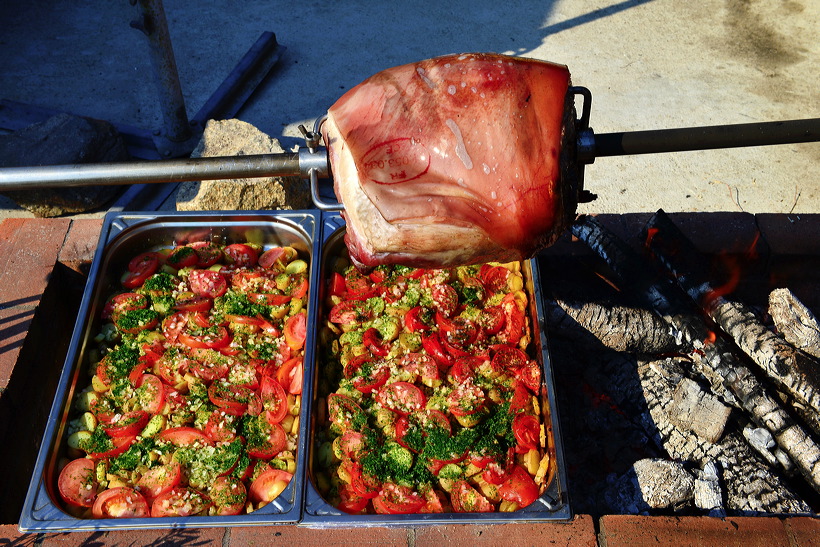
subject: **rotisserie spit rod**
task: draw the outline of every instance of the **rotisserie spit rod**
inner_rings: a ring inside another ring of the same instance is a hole
[[[320,179],[329,175],[326,148],[320,147],[313,152],[305,148],[296,153],[194,158],[97,164],[85,164],[0,168],[0,191],[20,190],[49,187],[71,187],[95,185],[118,185],[282,176],[300,176],[308,179],[310,170],[315,169]],[[598,157],[618,156],[813,142],[820,141],[820,118],[784,121],[594,134],[591,127],[578,131],[578,162],[589,165]]]

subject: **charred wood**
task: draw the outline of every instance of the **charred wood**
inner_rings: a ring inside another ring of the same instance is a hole
[[[680,286],[735,342],[775,383],[778,387],[803,404],[806,412],[812,411],[820,416],[820,365],[806,353],[799,351],[767,328],[750,308],[739,302],[729,300],[721,296],[702,270],[695,269],[706,262],[705,258],[668,217],[663,211],[658,211],[647,224],[646,244],[654,256],[672,275]],[[808,424],[817,423],[819,419],[811,418]]]
[[[782,288],[773,290],[769,296],[769,313],[777,329],[791,345],[815,357],[820,358],[820,326],[811,311],[788,289]]]
[[[691,305],[671,282],[654,276],[639,255],[593,219],[585,216],[580,218],[572,227],[572,233],[586,244],[607,263],[624,285],[628,284],[645,305],[650,305],[674,327],[684,343],[691,343],[697,350],[694,354],[696,366],[708,377],[720,377],[723,383],[757,424],[769,430],[778,444],[791,458],[805,479],[816,491],[820,493],[820,447],[765,389],[763,385],[733,352],[733,348],[720,338],[716,338],[703,321],[694,319],[690,309]]]
[[[562,300],[556,300],[548,303],[548,314],[551,321],[557,328],[581,328],[589,332],[605,346],[617,351],[645,354],[669,353],[681,350],[677,340],[672,336],[668,324],[650,310],[599,302],[569,302]]]
[[[697,383],[688,378],[688,363],[682,359],[665,359],[641,362],[639,366],[644,395],[652,425],[656,427],[659,440],[671,458],[694,462],[705,471],[713,464],[719,469],[726,496],[726,509],[734,514],[748,512],[802,513],[809,512],[810,508],[790,486],[783,476],[751,447],[734,428],[715,442],[711,442],[692,430],[679,426],[674,416],[680,411],[675,406],[673,394],[681,385]]]

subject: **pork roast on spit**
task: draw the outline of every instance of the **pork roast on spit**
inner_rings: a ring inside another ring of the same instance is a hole
[[[370,77],[344,94],[329,110],[323,129],[337,198],[343,204],[347,228],[346,243],[354,263],[364,268],[393,262],[427,268],[491,261],[508,261],[526,258],[554,242],[574,217],[581,183],[575,159],[575,114],[568,68],[559,64],[494,54],[450,55],[387,69]]]

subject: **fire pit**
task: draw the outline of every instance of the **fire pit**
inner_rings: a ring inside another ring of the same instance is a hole
[[[568,236],[541,255],[551,352],[555,370],[573,510],[593,514],[708,515],[815,514],[820,504],[816,481],[817,466],[811,405],[795,403],[795,395],[768,375],[678,289],[644,249],[649,215],[635,214],[582,220],[572,232],[584,241]],[[817,279],[808,277],[818,258],[804,255],[812,241],[804,239],[802,246],[780,238],[774,223],[765,223],[767,215],[673,215],[674,224],[709,258],[686,264],[687,273],[675,272],[682,281],[691,280],[694,272],[711,280],[714,297],[724,295],[770,323],[766,312],[770,290],[787,286],[811,309],[818,309]],[[789,231],[791,239],[813,220],[795,217]],[[694,325],[703,325],[706,334],[702,340],[687,338]],[[812,376],[801,377],[800,388],[810,399]],[[657,240],[652,250],[682,259],[686,253],[658,248]],[[647,232],[669,229],[655,217]],[[674,294],[667,302],[657,294],[657,286]],[[725,360],[715,365],[715,353],[722,354]]]

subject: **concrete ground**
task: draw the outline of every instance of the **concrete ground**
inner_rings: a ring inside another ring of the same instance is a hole
[[[288,50],[279,65],[237,116],[289,145],[296,144],[297,125],[321,115],[342,93],[371,74],[388,67],[452,52],[487,51],[527,56],[568,65],[575,84],[589,88],[594,96],[591,123],[596,133],[820,117],[820,0],[697,0],[585,0],[435,2],[310,1],[294,2],[202,0],[197,2],[164,1],[189,116],[197,111],[263,31],[272,31]],[[144,36],[127,25],[138,11],[126,1],[34,0],[27,2],[0,2],[0,98],[56,108],[78,114],[149,128],[161,126]],[[607,213],[654,211],[739,211],[801,214],[820,211],[820,143],[598,159],[586,172],[587,187],[600,197],[581,211]],[[1,216],[32,216],[5,200],[0,205]]]

